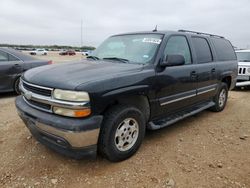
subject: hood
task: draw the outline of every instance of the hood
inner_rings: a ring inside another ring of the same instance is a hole
[[[250,66],[250,62],[243,62],[239,61],[238,64],[240,66]]]
[[[143,70],[143,65],[139,64],[120,63],[116,62],[102,61],[86,61],[88,60],[80,62],[56,64],[44,66],[32,69],[28,71],[23,75],[23,79],[28,82],[42,86],[46,86],[47,87],[63,89],[74,90],[78,85],[99,80],[109,79],[109,78],[124,74],[127,74],[131,72],[137,72]]]

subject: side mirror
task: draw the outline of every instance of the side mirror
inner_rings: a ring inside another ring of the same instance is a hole
[[[184,56],[180,55],[167,55],[165,61],[161,62],[161,64],[159,64],[163,67],[170,66],[177,66],[184,65],[185,63],[185,61]]]

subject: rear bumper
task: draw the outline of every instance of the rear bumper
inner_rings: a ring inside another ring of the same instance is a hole
[[[101,116],[93,116],[89,118],[83,119],[77,119],[64,117],[40,111],[35,109],[31,107],[25,102],[21,96],[16,98],[16,105],[18,113],[21,118],[34,137],[40,142],[50,148],[62,154],[72,157],[76,158],[80,158],[91,155],[91,156],[96,155],[99,132],[103,117]]]

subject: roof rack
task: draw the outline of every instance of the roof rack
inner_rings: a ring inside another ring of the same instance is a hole
[[[215,37],[223,38],[225,37],[217,35],[206,33],[193,31],[185,30],[178,30],[178,32],[184,32],[197,34],[210,36]]]

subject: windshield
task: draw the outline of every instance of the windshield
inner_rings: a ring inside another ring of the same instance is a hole
[[[250,62],[250,52],[236,52],[238,61],[245,62]]]
[[[99,59],[107,59],[119,61],[120,59],[121,61],[122,62],[137,63],[141,63],[145,64],[151,62],[153,59],[160,44],[162,40],[163,35],[159,34],[127,34],[129,35],[125,35],[113,36],[104,41],[91,55]]]

